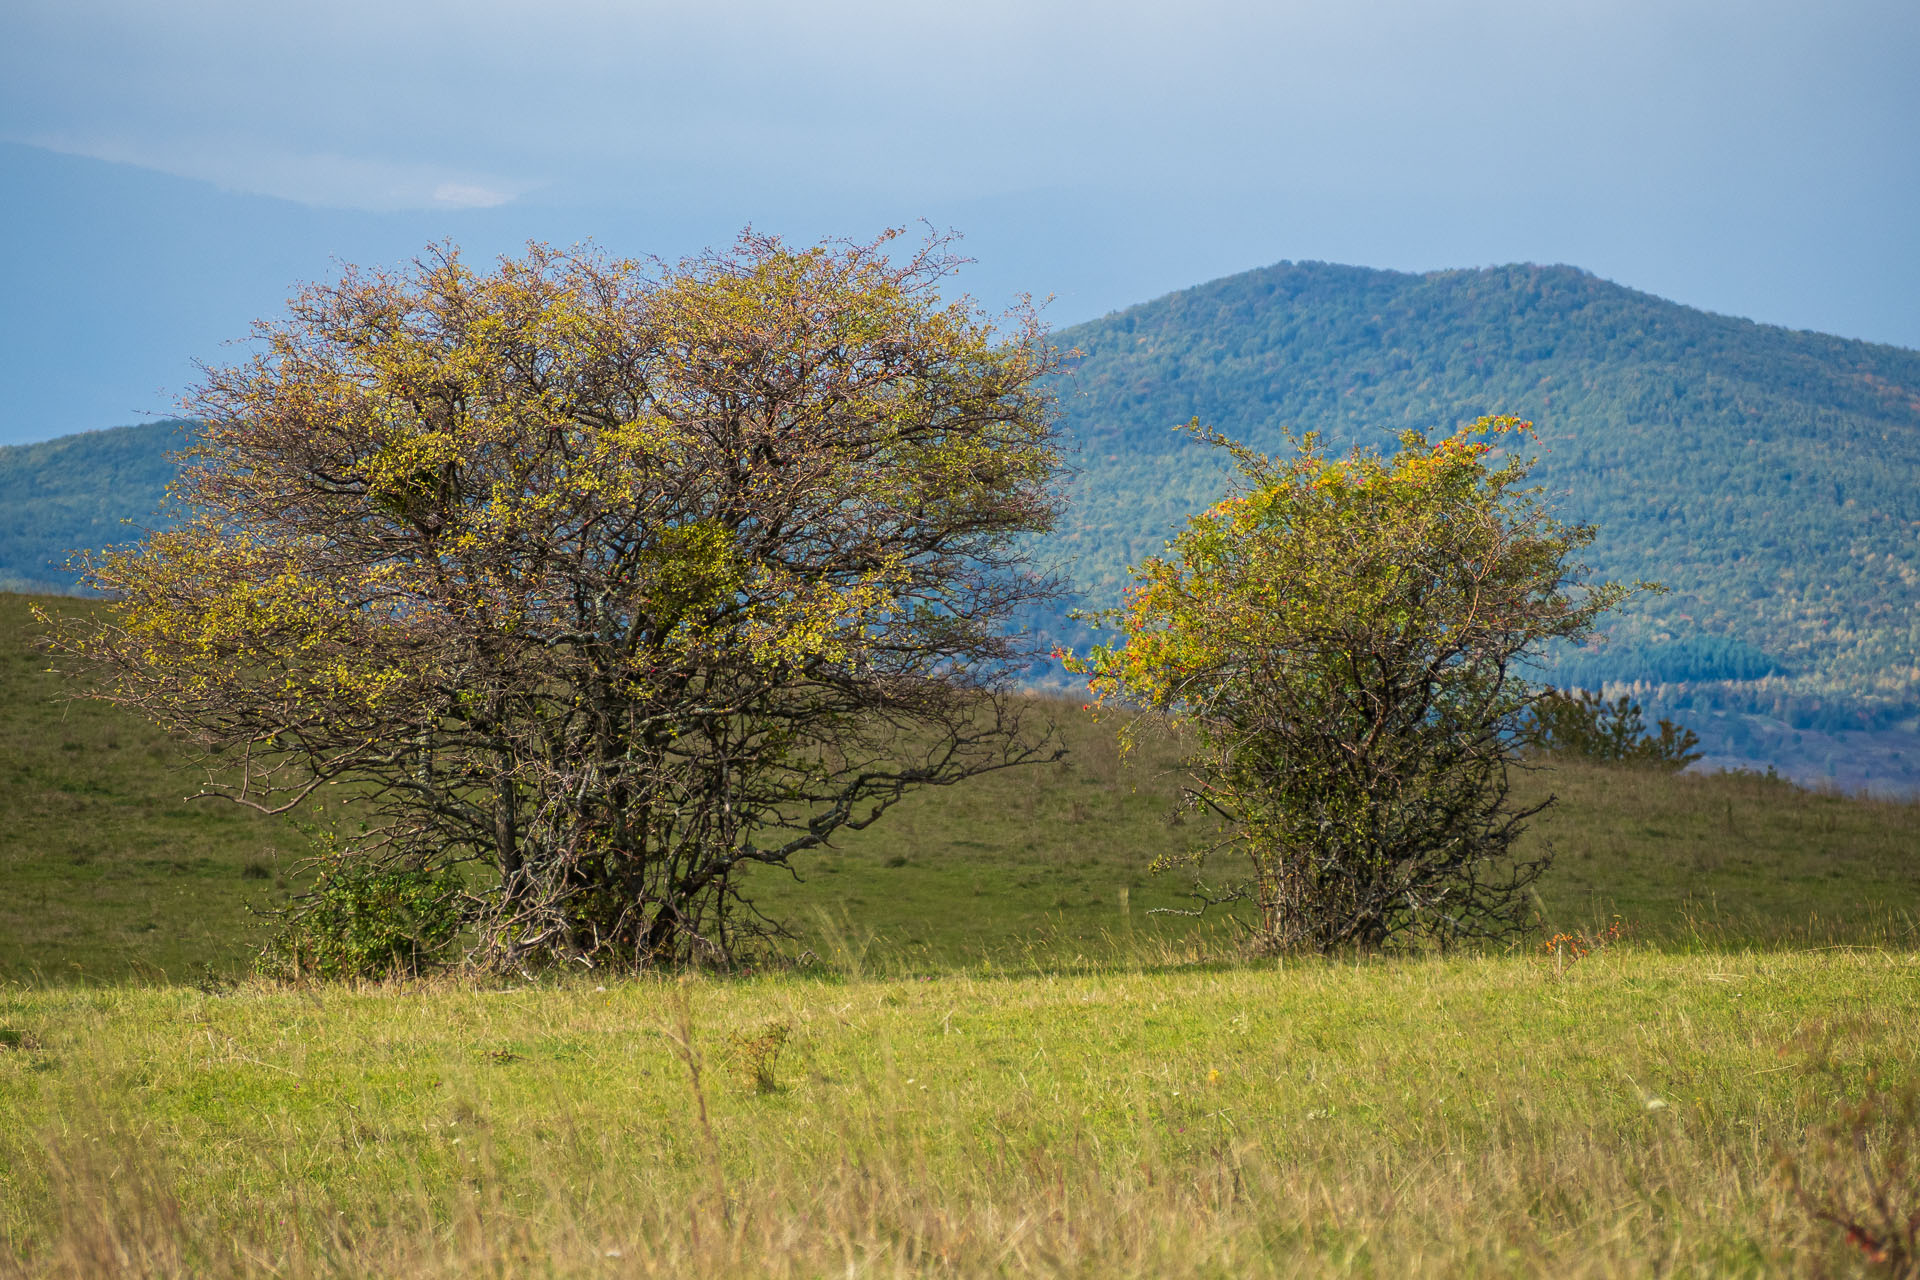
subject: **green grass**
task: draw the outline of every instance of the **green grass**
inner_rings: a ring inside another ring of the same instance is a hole
[[[48,672],[49,656],[33,647],[32,597],[0,593],[0,976],[122,978],[136,974],[185,976],[203,964],[230,970],[245,964],[249,905],[270,903],[276,885],[306,848],[306,839],[287,823],[214,802],[185,800],[197,785],[179,767],[177,753],[158,729],[100,704],[66,699],[71,685]],[[64,609],[89,607],[73,601],[41,597],[41,604]]]
[[[1843,1244],[1790,1201],[1773,1170],[1870,1070],[1906,1071],[1920,1056],[1920,954],[1877,951],[1679,955],[1628,946],[1595,954],[1562,975],[1530,956],[1172,967],[1141,962],[1071,975],[731,980],[301,989],[248,985],[224,996],[177,987],[12,989],[0,999],[0,1236],[19,1276],[912,1275],[1770,1275],[1848,1261]],[[767,1090],[753,1083],[737,1047],[779,1025],[791,1032]],[[1837,1073],[1811,1073],[1799,1047],[1831,1034]]]
[[[1805,1155],[1815,1186],[1839,1172],[1807,1140],[1876,1070],[1907,1079],[1920,1055],[1919,808],[1811,793],[1755,776],[1682,777],[1560,766],[1523,780],[1562,799],[1534,833],[1559,855],[1538,901],[1543,922],[1565,929],[1625,917],[1633,937],[1561,969],[1532,947],[1443,958],[1237,961],[1220,927],[1151,911],[1181,903],[1184,881],[1147,865],[1199,836],[1166,820],[1175,753],[1162,741],[1123,766],[1110,724],[1058,705],[1070,761],[916,796],[871,830],[752,888],[818,963],[746,977],[433,982],[353,988],[222,981],[245,966],[253,906],[285,895],[305,841],[287,822],[179,800],[191,788],[160,735],[68,692],[29,648],[26,600],[0,596],[0,1164],[0,1277],[915,1275],[1770,1275],[1857,1266],[1861,1257],[1793,1200],[1775,1173],[1781,1155]],[[1882,1113],[1869,1126],[1876,1145],[1901,1131]]]
[[[1149,936],[1166,943],[1199,931],[1190,920],[1147,914],[1154,908],[1186,906],[1196,873],[1214,883],[1238,873],[1231,863],[1152,875],[1153,859],[1201,840],[1195,825],[1168,826],[1178,776],[1170,744],[1148,744],[1128,765],[1117,761],[1112,723],[1095,723],[1071,704],[1057,705],[1071,753],[1064,767],[987,776],[964,786],[916,795],[868,831],[846,836],[836,852],[799,864],[804,883],[766,875],[757,896],[774,915],[795,921],[806,944],[820,945],[822,914],[855,939],[878,938],[879,950],[933,964],[1023,961],[1045,968],[1080,955],[1095,958]],[[1550,845],[1556,861],[1539,885],[1539,916],[1549,929],[1590,928],[1620,916],[1646,941],[1675,946],[1839,943],[1913,936],[1920,913],[1920,805],[1805,791],[1781,780],[1748,774],[1685,776],[1561,763],[1520,777],[1523,799],[1551,791],[1559,803],[1534,823],[1527,851]]]
[[[1053,704],[1070,756],[1060,765],[1009,771],[913,796],[867,832],[846,835],[834,850],[795,862],[800,878],[761,872],[748,885],[766,911],[794,928],[793,951],[853,945],[873,956],[934,969],[989,961],[1040,968],[1216,933],[1226,925],[1152,912],[1188,904],[1192,873],[1150,874],[1152,860],[1198,840],[1196,825],[1169,826],[1177,756],[1170,743],[1149,741],[1128,763],[1118,757],[1114,727],[1065,702]],[[0,976],[107,980],[243,972],[261,922],[247,910],[283,899],[308,842],[291,824],[216,802],[182,800],[195,786],[158,730],[96,703],[64,700],[72,690],[33,648],[28,597],[0,595],[0,784],[7,801],[0,829]],[[1533,841],[1552,843],[1558,862],[1540,886],[1540,915],[1552,928],[1575,928],[1624,916],[1645,940],[1677,945],[1844,942],[1911,932],[1920,901],[1920,805],[1819,794],[1753,775],[1684,777],[1565,765],[1522,777],[1525,795],[1551,789],[1562,802],[1535,826]],[[42,600],[53,608],[90,608],[72,600]],[[1206,869],[1210,878],[1232,876],[1231,866]]]

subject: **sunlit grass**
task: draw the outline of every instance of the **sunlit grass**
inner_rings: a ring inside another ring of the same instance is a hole
[[[1831,1087],[1800,1070],[1808,1034],[1829,1028],[1849,1078],[1920,1062],[1920,955],[1883,950],[1678,956],[1626,945],[1560,972],[1536,956],[1204,966],[1133,963],[1082,974],[1001,978],[977,969],[918,979],[821,977],[347,989],[11,989],[0,1000],[13,1045],[0,1051],[0,1227],[18,1275],[808,1275],[1779,1274],[1846,1251],[1797,1211],[1773,1177],[1774,1165],[1832,1105]],[[764,1089],[739,1058],[739,1045],[778,1027],[789,1033]]]

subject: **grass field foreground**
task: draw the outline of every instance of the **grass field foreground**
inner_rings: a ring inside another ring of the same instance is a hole
[[[725,978],[457,980],[362,988],[236,983],[259,931],[247,913],[294,889],[306,838],[290,823],[187,802],[175,751],[157,731],[69,693],[33,649],[25,599],[0,599],[0,1256],[0,1277],[923,1275],[1765,1275],[1861,1267],[1863,1255],[1794,1200],[1776,1174],[1781,1156],[1803,1155],[1814,1183],[1842,1172],[1809,1139],[1880,1073],[1899,1084],[1920,1060],[1920,807],[1806,791],[1757,775],[1680,776],[1562,764],[1522,775],[1523,796],[1560,796],[1529,838],[1557,854],[1535,906],[1547,930],[1629,924],[1627,942],[1556,963],[1533,940],[1505,952],[1353,961],[1235,962],[1220,922],[1152,912],[1180,904],[1190,876],[1150,874],[1150,862],[1205,838],[1195,823],[1169,822],[1176,750],[1162,739],[1123,763],[1112,723],[1056,703],[1067,761],[913,796],[874,828],[750,886],[814,965]],[[1890,1114],[1871,1116],[1868,1136],[1880,1152],[1901,1132]]]
[[[151,1276],[1156,1275],[1775,1275],[1820,1264],[1846,1275],[1858,1252],[1794,1204],[1775,1167],[1874,1070],[1909,1073],[1920,1058],[1920,954],[1878,949],[1678,955],[1627,945],[1598,952],[1560,972],[1536,955],[1221,967],[1141,964],[1073,975],[1000,977],[988,968],[913,979],[833,977],[369,988],[6,988],[0,995],[0,1270],[9,1277]],[[1810,1069],[1824,1040],[1834,1069]]]

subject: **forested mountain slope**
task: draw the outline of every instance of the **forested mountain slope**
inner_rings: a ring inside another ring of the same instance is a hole
[[[1402,427],[1444,431],[1484,413],[1516,413],[1539,428],[1540,479],[1568,516],[1601,526],[1590,560],[1605,575],[1656,578],[1673,589],[1632,609],[1605,654],[1575,656],[1562,671],[1573,678],[1719,685],[1718,698],[1777,710],[1842,703],[1880,724],[1913,714],[1920,672],[1920,352],[1771,327],[1696,311],[1563,267],[1519,266],[1414,274],[1314,263],[1285,263],[1186,290],[1062,332],[1056,341],[1084,352],[1062,394],[1082,470],[1058,548],[1089,601],[1112,601],[1129,562],[1158,548],[1180,516],[1218,497],[1225,482],[1217,457],[1172,429],[1195,416],[1269,452],[1284,448],[1283,427],[1321,431],[1328,442],[1388,445]]]
[[[76,551],[96,549],[138,536],[138,524],[155,513],[176,470],[165,455],[183,445],[185,422],[160,422],[71,435],[36,444],[0,447],[0,590],[61,592],[73,589],[76,576],[65,568],[66,559]]]

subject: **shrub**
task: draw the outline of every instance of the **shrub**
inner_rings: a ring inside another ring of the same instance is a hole
[[[1227,838],[1215,849],[1244,857],[1253,878],[1237,895],[1254,900],[1256,940],[1262,949],[1374,948],[1412,937],[1447,943],[1508,935],[1525,927],[1526,890],[1546,864],[1514,852],[1527,818],[1544,806],[1512,803],[1507,774],[1538,687],[1521,675],[1542,646],[1590,637],[1596,618],[1633,589],[1593,582],[1575,557],[1596,531],[1556,520],[1525,481],[1531,461],[1510,451],[1531,424],[1487,418],[1437,442],[1409,431],[1389,457],[1367,450],[1330,458],[1306,435],[1291,457],[1269,458],[1193,423],[1191,431],[1231,452],[1242,477],[1236,492],[1191,520],[1162,553],[1135,567],[1126,605],[1108,616],[1123,641],[1067,660],[1103,702],[1114,698],[1191,730],[1189,803],[1220,818]]]
[[[1601,694],[1586,690],[1564,692],[1548,690],[1534,702],[1527,730],[1528,739],[1536,748],[1548,754],[1600,762],[1623,763],[1676,772],[1699,759],[1697,735],[1664,718],[1658,721],[1658,733],[1646,730],[1641,707],[1624,694],[1609,703]]]
[[[463,922],[464,885],[452,869],[370,864],[359,859],[328,859],[310,888],[278,914],[278,926],[261,952],[258,967],[266,975],[283,978],[374,979],[417,975],[448,962]]]
[[[1556,933],[1542,944],[1542,953],[1552,960],[1555,976],[1560,976],[1570,967],[1594,953],[1603,951],[1623,941],[1630,931],[1624,921],[1617,917],[1606,928],[1598,930],[1579,930],[1572,933],[1562,932]]]
[[[776,1069],[779,1059],[791,1036],[791,1028],[785,1021],[768,1024],[757,1036],[734,1035],[730,1042],[731,1057],[743,1084],[757,1093],[771,1093],[778,1088]]]

